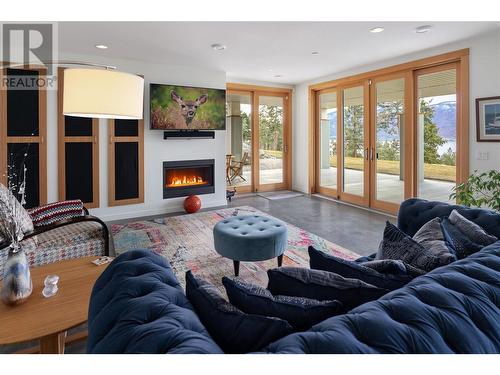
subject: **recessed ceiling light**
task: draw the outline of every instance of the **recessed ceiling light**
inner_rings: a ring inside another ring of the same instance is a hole
[[[96,43],[95,48],[102,49],[108,49],[108,46],[103,44],[97,44]]]
[[[225,50],[226,48],[226,46],[222,44],[221,44],[216,43],[211,45],[211,48],[217,51]]]
[[[279,78],[284,77],[282,75],[278,74],[273,76],[275,78]]]
[[[375,28],[371,28],[369,31],[372,33],[379,33],[384,31],[384,28],[382,27],[373,27]]]
[[[431,30],[432,28],[432,26],[430,25],[423,25],[416,28],[415,27],[415,32],[418,33],[425,33]]]
[[[310,53],[313,55],[319,55],[319,52],[318,51],[314,51]]]

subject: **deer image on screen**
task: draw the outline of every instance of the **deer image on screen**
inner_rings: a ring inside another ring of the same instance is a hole
[[[187,125],[189,126],[196,114],[197,109],[202,105],[207,102],[209,96],[205,94],[200,96],[194,100],[185,100],[174,91],[171,91],[171,98],[180,106],[181,113],[185,120]]]

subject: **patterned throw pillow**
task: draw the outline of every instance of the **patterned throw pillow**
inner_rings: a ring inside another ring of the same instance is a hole
[[[226,301],[216,287],[204,280],[197,278],[189,270],[186,274],[186,295],[193,306],[199,318],[217,344],[227,353],[240,354],[257,351],[269,344],[293,332],[293,329],[287,321],[277,318],[254,314],[246,314]]]
[[[383,239],[379,246],[379,249],[377,253],[376,260],[389,259],[393,259],[400,260],[411,265],[412,266],[427,272],[442,265],[442,260],[431,251],[427,249],[413,239],[388,221],[387,220],[384,232]]]
[[[226,290],[230,302],[238,308],[246,313],[277,317],[286,320],[297,330],[305,330],[329,317],[337,315],[343,312],[343,306],[341,302],[337,301],[320,301],[303,297],[285,296],[273,296],[270,291],[260,286],[244,282],[237,278],[233,279],[223,277],[222,282]]]
[[[21,220],[21,226],[23,233],[27,233],[34,230],[34,226],[30,216],[26,210],[19,202],[17,199],[14,199],[14,203],[17,209],[20,214]],[[12,194],[4,185],[0,183],[0,200],[5,201],[3,202],[8,202],[12,200]],[[2,237],[8,237],[0,233],[0,242],[2,242]]]
[[[84,216],[83,204],[81,200],[66,200],[68,201],[55,202],[31,209],[28,211],[35,226],[42,226],[52,224],[59,221],[76,217]]]
[[[454,225],[473,242],[483,246],[487,246],[499,240],[494,236],[490,235],[483,230],[480,226],[461,215],[457,210],[453,210],[449,216],[449,221]]]
[[[445,265],[457,260],[454,248],[452,244],[448,242],[444,235],[441,223],[441,219],[437,217],[429,221],[422,226],[413,237],[414,240],[435,255],[441,259],[440,265]]]
[[[388,292],[388,289],[380,288],[357,279],[350,278],[346,278],[332,272],[296,267],[281,267],[267,271],[269,281],[267,289],[274,295],[298,296],[323,301],[330,301],[334,300],[339,301],[344,305],[345,312],[366,302],[377,299]]]
[[[324,252],[315,249],[311,245],[308,250],[310,261],[309,265],[311,269],[322,270],[332,272],[338,274],[343,277],[357,279],[380,288],[391,290],[398,289],[410,281],[413,277],[407,274],[407,270],[403,262],[396,260],[386,260],[374,261],[367,257],[370,261],[361,262],[346,260]],[[368,264],[373,265],[373,267],[369,267]]]

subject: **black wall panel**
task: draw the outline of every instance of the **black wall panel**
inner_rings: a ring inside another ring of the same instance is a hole
[[[138,198],[139,194],[139,151],[137,142],[120,142],[115,144],[115,199],[118,200]]]
[[[15,173],[18,176],[14,177],[16,181],[22,181],[18,177],[22,176],[23,173],[22,168],[23,161],[24,159],[24,164],[27,169],[26,174],[26,192],[25,196],[26,202],[25,208],[30,208],[39,206],[40,202],[39,198],[40,194],[39,189],[39,146],[36,142],[31,144],[25,143],[9,143],[7,149],[7,158],[9,165],[14,165],[14,171],[11,170],[9,174]]]
[[[114,132],[116,137],[125,136],[135,137],[138,136],[138,120],[133,120],[115,119],[114,127],[115,126]]]
[[[33,90],[15,89],[9,89],[7,92],[7,136],[39,136],[39,93],[38,89]],[[38,77],[39,73],[37,71],[14,69],[7,69],[7,78],[16,78],[16,76],[34,76]]]
[[[92,149],[92,143],[65,143],[65,161],[66,187],[66,199],[81,199],[84,203],[93,201],[93,180]]]
[[[72,136],[92,136],[92,118],[88,118],[68,116],[64,116],[65,126],[65,136],[71,137]]]

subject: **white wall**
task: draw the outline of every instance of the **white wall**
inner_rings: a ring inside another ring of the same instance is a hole
[[[310,165],[308,158],[308,86],[314,83],[327,81],[390,66],[459,49],[470,48],[470,71],[469,75],[470,87],[469,97],[470,119],[469,125],[470,135],[470,171],[476,170],[483,171],[493,169],[500,169],[500,142],[476,142],[475,99],[481,97],[500,96],[500,30],[470,39],[455,43],[368,65],[337,73],[300,84],[295,87],[294,104],[293,147],[293,189],[305,192],[308,190],[308,176]],[[489,160],[477,160],[477,152],[489,152]]]
[[[106,120],[100,120],[99,168],[100,208],[91,209],[91,213],[105,220],[110,220],[159,214],[169,212],[181,211],[184,197],[164,200],[162,187],[163,183],[162,166],[162,161],[205,159],[215,159],[215,194],[201,195],[202,207],[212,207],[226,204],[225,193],[225,156],[226,152],[225,131],[216,131],[216,136],[214,140],[163,140],[163,131],[150,130],[149,117],[149,83],[160,83],[225,89],[226,77],[226,72],[201,69],[190,69],[183,67],[160,64],[151,64],[137,61],[108,59],[97,57],[69,55],[60,52],[59,58],[63,60],[84,61],[114,65],[121,71],[143,75],[145,80],[144,115],[145,132],[144,137],[144,188],[145,202],[141,204],[112,207],[108,207],[107,144],[107,131]],[[57,139],[57,91],[50,91],[47,98],[48,104],[47,118],[48,130],[48,202],[58,200],[57,174],[58,166]]]

